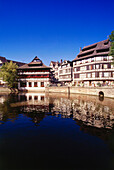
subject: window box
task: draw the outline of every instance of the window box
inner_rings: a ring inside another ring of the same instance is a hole
[[[44,87],[44,82],[41,82],[41,87]]]

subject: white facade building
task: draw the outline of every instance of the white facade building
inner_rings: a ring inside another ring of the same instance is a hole
[[[72,62],[67,60],[64,60],[59,67],[58,71],[59,75],[58,78],[59,76],[59,82],[66,84],[70,84],[71,83],[73,79],[72,74]]]

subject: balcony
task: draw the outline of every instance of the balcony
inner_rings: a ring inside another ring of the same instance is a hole
[[[101,81],[104,80],[114,80],[114,78],[112,77],[93,77],[95,78],[92,77],[90,78],[74,78],[75,81],[81,81],[84,80],[85,81],[94,80],[92,81],[97,80]]]
[[[111,63],[113,61],[111,60],[100,60],[98,61],[93,61],[80,64],[73,65],[74,68],[76,68],[80,66],[86,66],[92,63],[93,64],[97,64],[101,63],[99,64],[106,63]]]
[[[51,72],[18,72],[18,75],[25,75],[38,74],[49,74]]]

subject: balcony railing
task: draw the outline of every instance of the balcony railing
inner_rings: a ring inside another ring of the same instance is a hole
[[[51,72],[18,72],[18,75],[31,74],[49,74]]]

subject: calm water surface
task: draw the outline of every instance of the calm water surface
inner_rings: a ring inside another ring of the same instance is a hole
[[[92,96],[78,95],[74,95],[68,96],[64,94],[59,94],[29,93],[24,94],[20,94],[16,96],[8,95],[0,95],[0,170],[27,170],[54,169],[85,170],[102,170],[100,169],[110,170],[114,169],[114,99],[101,98]]]

